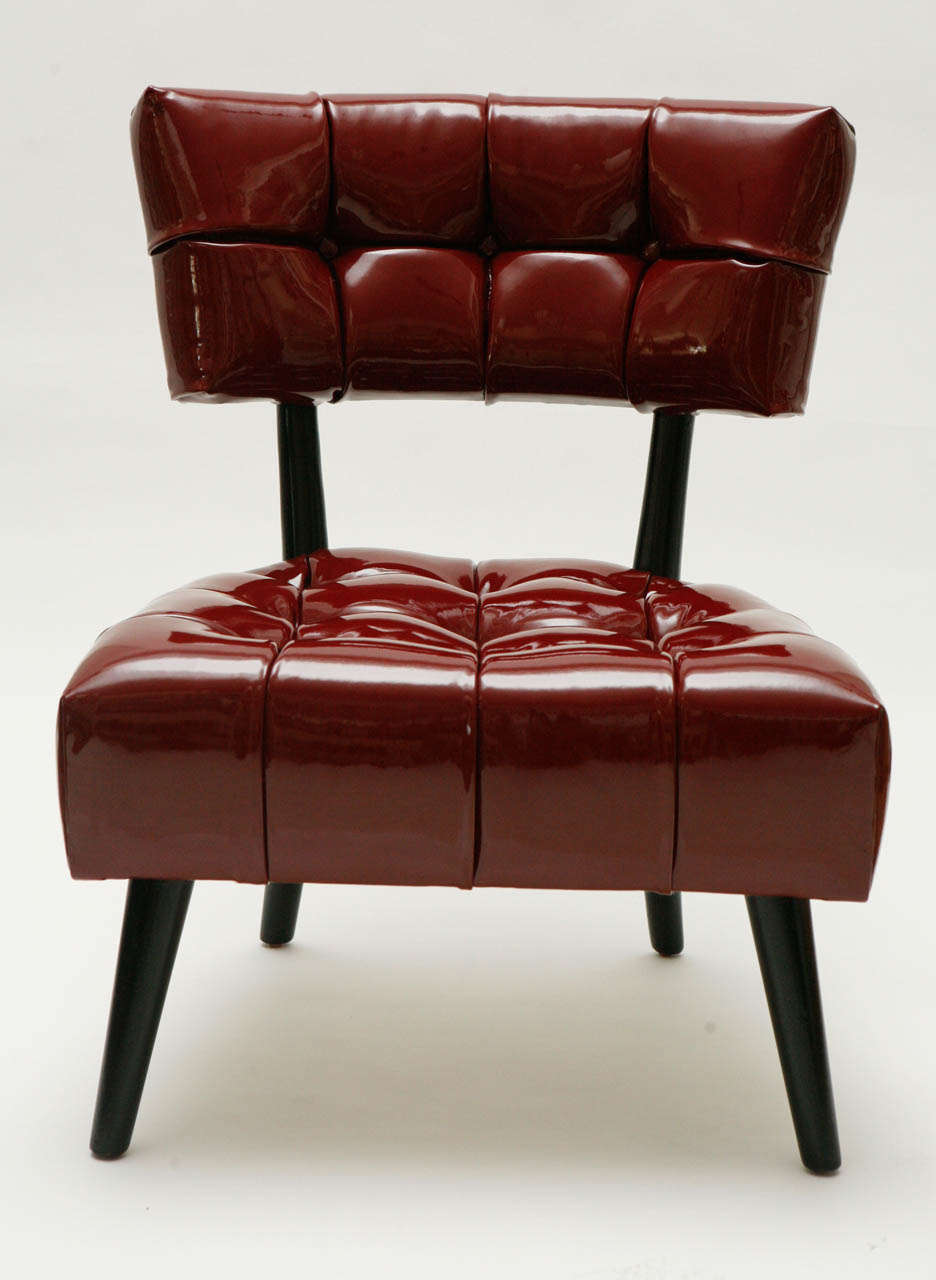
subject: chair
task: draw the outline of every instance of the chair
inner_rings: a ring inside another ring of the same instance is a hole
[[[836,1170],[840,1158],[815,962],[809,899],[866,899],[881,835],[889,768],[888,721],[874,691],[850,659],[795,617],[742,590],[678,580],[693,417],[701,409],[767,416],[802,412],[822,294],[853,171],[854,132],[834,109],[778,104],[232,94],[148,89],[133,114],[132,136],[172,396],[183,401],[277,401],[284,559],[255,571],[207,577],[161,597],[101,635],[64,692],[59,713],[60,795],[71,875],[129,880],[128,895],[91,1143],[95,1156],[119,1157],[128,1147],[193,881],[220,878],[265,885],[261,940],[276,947],[293,938],[303,882],[643,890],[653,948],[668,957],[682,950],[681,891],[745,894],[802,1160],[816,1174]],[[390,394],[611,401],[653,412],[652,442],[633,567],[579,559],[470,561],[401,551],[328,548],[316,416],[318,402]]]

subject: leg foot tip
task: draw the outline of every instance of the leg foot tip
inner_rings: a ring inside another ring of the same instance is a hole
[[[130,1145],[129,1140],[123,1144],[106,1144],[92,1140],[90,1147],[91,1154],[96,1159],[101,1161],[110,1162],[120,1159],[125,1155]]]
[[[676,922],[676,927],[650,929],[650,942],[655,952],[662,957],[673,957],[681,955],[684,949],[684,934],[679,922]]]
[[[821,1177],[828,1177],[836,1175],[841,1167],[841,1157],[837,1155],[833,1157],[807,1160],[803,1157],[802,1162],[805,1169],[810,1175]]]

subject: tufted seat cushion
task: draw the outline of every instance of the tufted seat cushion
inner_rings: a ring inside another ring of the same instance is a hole
[[[738,589],[683,584],[614,565],[590,561],[470,561],[383,551],[327,551],[249,573],[213,576],[163,597],[101,636],[63,694],[59,724],[61,798],[71,870],[78,877],[129,877],[696,890],[864,899],[869,889],[883,819],[889,750],[886,716],[871,687],[845,653],[814,636],[803,622]]]
[[[260,396],[291,404],[410,392],[488,400],[547,397],[765,415],[802,411],[825,280],[852,179],[853,130],[833,108],[756,103],[437,96],[261,95],[150,88],[133,114],[133,141],[172,395],[180,399],[217,401]]]

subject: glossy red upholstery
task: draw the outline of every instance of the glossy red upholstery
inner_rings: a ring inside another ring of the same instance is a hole
[[[492,561],[480,564],[479,699],[481,722],[481,795],[477,884],[575,888],[639,888],[669,891],[672,885],[675,802],[675,726],[672,665],[648,636],[644,604],[648,574],[596,562]]]
[[[811,634],[803,622],[733,588],[689,586],[614,565],[587,561],[464,561],[405,553],[332,550],[248,574],[211,577],[157,600],[135,617],[104,632],[64,693],[60,717],[61,794],[70,866],[78,877],[133,877],[597,888],[684,889],[863,900],[869,890],[883,817],[889,760],[887,721],[874,691],[844,653]]]
[[[202,579],[151,603],[136,616],[103,632],[63,694],[59,720],[59,783],[69,861],[73,876],[183,878],[197,865],[199,876],[254,881],[266,879],[263,780],[264,715],[270,667],[278,652],[294,635],[301,591],[309,570],[304,559],[245,574],[226,574]]]
[[[273,96],[148,89],[133,115],[134,152],[156,280],[170,388],[178,399],[221,400],[259,396],[297,404],[357,395],[416,392],[493,399],[511,396],[630,401],[639,408],[714,409],[764,415],[802,411],[824,284],[851,180],[855,147],[851,128],[833,109],[769,104],[430,97]]]
[[[310,558],[311,572],[296,636],[272,667],[267,721],[267,804],[270,877],[285,881],[311,880],[471,886],[473,869],[477,738],[475,697],[477,605],[471,562],[385,553],[323,552]]]

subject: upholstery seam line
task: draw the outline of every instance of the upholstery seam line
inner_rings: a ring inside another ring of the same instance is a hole
[[[621,375],[621,380],[623,388],[623,404],[634,404],[630,397],[630,389],[628,383],[628,354],[632,328],[640,291],[649,270],[651,264],[644,261],[630,302],[624,328],[623,353]],[[645,585],[644,596],[647,588]],[[647,584],[649,584],[649,574]]]
[[[195,242],[222,245],[248,244],[301,249],[316,253],[326,259],[354,252],[390,251],[400,249],[420,249],[446,252],[451,251],[472,252],[488,260],[505,254],[526,253],[561,253],[640,258],[646,246],[627,248],[617,241],[589,239],[564,240],[495,241],[494,236],[462,240],[433,238],[429,235],[395,235],[379,240],[365,238],[344,240],[339,244],[325,236],[319,236],[301,231],[292,232],[234,226],[180,232],[154,244],[148,251],[149,257],[156,257],[180,243]],[[493,248],[487,252],[480,246],[488,240],[493,241]],[[328,246],[335,246],[338,252],[330,253]],[[826,273],[821,268],[804,268]],[[746,251],[726,249],[726,253]]]
[[[155,244],[149,250],[149,256],[154,258],[181,244],[192,243],[201,243],[225,246],[244,244],[262,246],[302,249],[316,254],[324,259],[326,255],[321,248],[327,237],[314,235],[301,231],[293,232],[247,227],[219,227],[181,232]]]
[[[814,275],[831,275],[826,268],[795,260],[778,253],[770,253],[744,248],[737,244],[669,244],[659,247],[659,255],[649,262],[643,255],[653,240],[638,248],[628,248],[615,241],[551,241],[497,242],[492,251],[486,252],[480,247],[485,241],[435,241],[415,236],[371,241],[364,239],[339,243],[335,254],[323,250],[323,244],[336,244],[326,236],[312,236],[303,232],[281,232],[277,230],[246,227],[216,227],[179,233],[155,244],[149,252],[151,257],[157,257],[180,244],[217,244],[221,246],[252,244],[274,248],[298,248],[317,255],[326,262],[350,253],[376,253],[404,248],[417,248],[434,252],[474,253],[489,262],[508,253],[575,253],[582,256],[607,257],[630,257],[651,266],[658,261],[718,262],[735,260],[749,266],[785,266]]]
[[[349,385],[349,375],[347,357],[347,343],[345,305],[341,285],[333,259],[334,255],[327,256],[318,251],[328,270],[334,291],[341,367],[341,388],[331,396],[331,403],[337,403],[347,394]],[[328,160],[328,184],[325,229],[326,236],[332,229],[335,187],[334,168],[334,131],[330,103],[324,95],[321,99],[323,103],[327,138]],[[311,578],[311,564],[309,570]]]
[[[647,597],[652,579],[657,576],[647,570],[647,578],[641,598],[644,614],[647,638],[652,640],[657,654],[668,660],[671,674],[673,697],[672,701],[673,713],[673,805],[672,844],[670,860],[670,893],[676,892],[675,885],[679,829],[681,729],[678,661],[671,653],[660,648],[662,638],[651,624],[651,616],[647,607]]]
[[[323,259],[330,276],[335,297],[336,314],[339,346],[339,357],[341,365],[341,387],[331,396],[330,403],[338,403],[347,394],[349,381],[346,352],[347,348],[345,313],[345,305],[341,286],[336,269],[331,261]]]
[[[631,258],[643,262],[647,268],[659,261],[696,263],[734,261],[751,266],[779,265],[824,278],[831,274],[828,269],[797,261],[780,255],[733,246],[675,245],[660,247],[659,256],[650,261],[643,257],[647,244],[641,250],[624,248],[619,244],[578,241],[566,243],[544,242],[498,243],[492,253],[482,252],[477,240],[432,242],[418,237],[376,241],[347,241],[340,245],[336,254],[324,253],[321,247],[328,237],[235,227],[183,232],[156,244],[149,251],[149,257],[157,257],[181,244],[202,244],[222,246],[249,245],[301,249],[315,254],[327,264],[348,253],[392,251],[396,249],[420,249],[445,252],[471,252],[490,263],[496,258],[507,254],[546,253]]]
[[[672,849],[670,865],[670,893],[675,892],[679,832],[680,804],[681,724],[681,701],[679,697],[679,672],[678,659],[669,653],[663,655],[669,660],[672,677],[673,691],[673,719],[674,735],[673,758],[673,808]]]
[[[737,261],[742,265],[753,266],[766,266],[773,265],[786,267],[813,275],[825,277],[830,274],[828,270],[792,260],[777,254],[771,254],[735,247],[691,245],[661,248],[659,257],[656,261],[670,262],[674,261],[701,264],[708,262]]]
[[[641,183],[645,202],[645,225],[639,230],[644,240],[641,256],[642,266],[633,294],[625,323],[621,375],[624,403],[634,404],[630,394],[628,360],[629,349],[633,324],[640,292],[651,265],[645,256],[650,246],[656,243],[655,236],[656,231],[651,209],[650,165],[650,145],[654,119],[660,106],[659,98],[648,113],[643,139]],[[649,573],[644,592],[644,600],[649,582]]]
[[[493,284],[492,255],[482,255],[484,270],[484,294],[482,316],[481,370],[482,374],[482,402],[487,404],[488,375],[490,359],[491,319]],[[489,129],[490,125],[490,93],[484,97],[483,114],[483,212],[485,239],[494,240],[494,226]],[[480,598],[478,594],[477,567],[475,562],[474,569],[475,590],[478,597],[477,610],[480,618]],[[480,667],[480,649],[477,663]],[[480,637],[480,622],[477,629]]]
[[[264,680],[261,719],[260,752],[260,779],[262,826],[264,868],[266,883],[270,883],[269,834],[267,784],[268,772],[268,746],[267,737],[270,685],[275,665],[288,647],[296,640],[299,619],[301,615],[302,597],[311,579],[311,564],[309,554],[301,556],[304,568],[302,581],[298,589],[292,636],[279,645],[274,644],[275,652],[267,668]]]
[[[478,576],[478,563],[473,562],[473,580],[476,602],[475,651],[475,760],[474,777],[475,783],[473,849],[473,860],[471,880],[469,887],[475,887],[480,860],[481,846],[481,801],[482,757],[481,730],[481,600]]]

